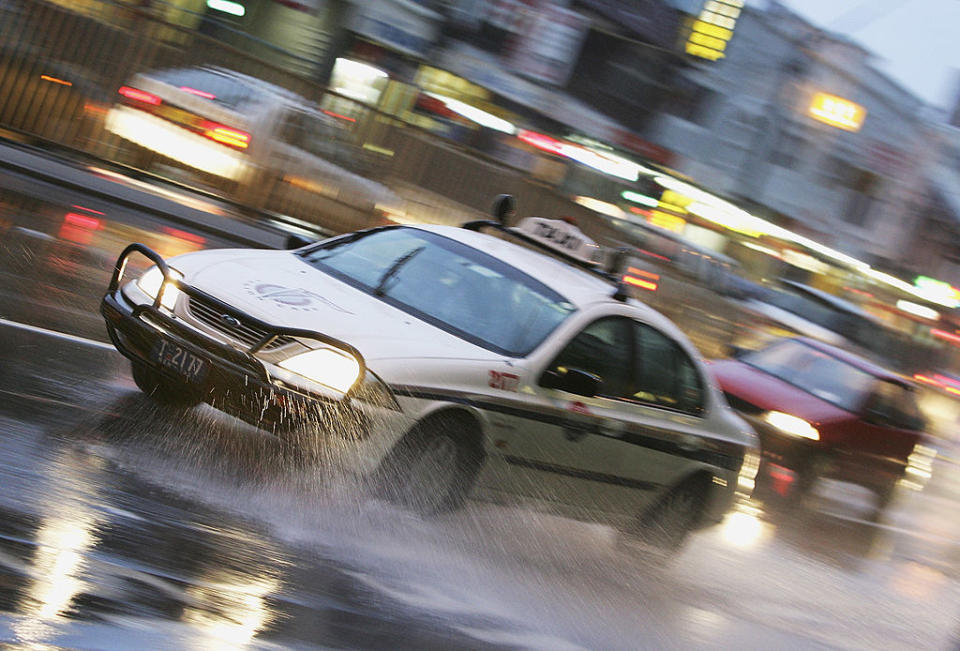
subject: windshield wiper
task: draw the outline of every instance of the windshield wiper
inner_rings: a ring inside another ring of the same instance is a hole
[[[427,247],[424,245],[410,251],[399,258],[387,269],[381,277],[376,288],[374,290],[375,295],[380,296],[384,295],[387,282],[395,276],[404,265]]]

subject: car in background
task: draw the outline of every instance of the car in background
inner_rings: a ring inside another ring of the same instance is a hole
[[[752,424],[760,438],[762,457],[757,483],[785,480],[791,494],[800,496],[810,491],[820,478],[837,479],[863,486],[875,492],[880,508],[888,503],[898,482],[905,479],[915,482],[929,476],[930,449],[925,446],[925,422],[917,404],[914,385],[900,376],[861,357],[819,341],[806,338],[780,339],[762,350],[737,353],[734,358],[712,362],[710,368],[731,406]]]
[[[130,359],[137,386],[154,399],[184,407],[206,402],[298,444],[321,446],[349,472],[370,481],[397,502],[428,513],[458,507],[467,496],[525,501],[571,517],[611,524],[664,548],[676,548],[693,529],[718,521],[742,489],[750,490],[756,468],[756,440],[750,428],[728,408],[691,343],[669,320],[630,296],[618,278],[599,270],[589,255],[564,255],[576,236],[571,225],[539,220],[512,229],[496,222],[473,222],[463,227],[387,226],[350,233],[290,251],[218,250],[191,253],[166,260],[142,245],[131,245],[120,257],[101,309],[115,347]],[[139,279],[123,279],[127,258],[139,252],[155,264]]]
[[[126,142],[129,162],[139,168],[160,161],[192,170],[215,186],[246,205],[309,219],[344,217],[365,225],[363,217],[381,210],[397,212],[396,198],[387,187],[362,176],[368,171],[364,150],[357,146],[337,118],[329,116],[293,92],[246,75],[213,66],[162,70],[137,74],[118,90],[117,100],[106,116],[105,128]]]

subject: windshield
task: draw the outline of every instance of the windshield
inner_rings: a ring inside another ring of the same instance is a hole
[[[850,411],[858,409],[862,404],[874,378],[872,375],[834,357],[796,340],[788,340],[743,357],[741,361],[834,405]]]
[[[576,309],[561,295],[533,278],[485,253],[445,237],[417,229],[398,227],[362,233],[328,242],[300,254],[308,263],[405,311],[466,340],[494,351],[517,357],[525,356],[535,348]]]

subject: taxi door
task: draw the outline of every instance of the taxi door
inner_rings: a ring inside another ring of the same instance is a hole
[[[527,394],[527,413],[502,413],[491,415],[495,454],[499,463],[489,464],[498,476],[481,478],[481,482],[493,488],[556,504],[558,509],[582,516],[597,512],[633,517],[679,472],[677,459],[670,451],[676,448],[684,429],[650,408],[629,401],[635,381],[635,321],[625,316],[606,316],[589,321],[561,345],[531,365],[531,373],[521,390]],[[564,377],[582,373],[600,378],[596,395],[583,395]]]

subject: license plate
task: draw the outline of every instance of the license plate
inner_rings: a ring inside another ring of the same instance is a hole
[[[152,350],[152,358],[163,367],[173,370],[193,384],[202,384],[206,378],[209,368],[209,364],[206,360],[179,346],[163,339],[158,339]]]

